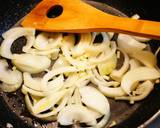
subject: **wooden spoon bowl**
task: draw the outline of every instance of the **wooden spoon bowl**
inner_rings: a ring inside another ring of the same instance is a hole
[[[134,19],[115,16],[107,13],[105,13],[87,4],[80,0],[73,0],[75,1],[67,0],[44,0],[38,4],[25,18],[22,23],[22,26],[27,27],[32,27],[37,29],[38,30],[46,31],[51,32],[69,32],[74,33],[93,32],[108,31],[113,32],[129,34],[146,37],[153,38],[160,38],[160,22],[151,21],[143,20],[138,20]],[[58,9],[62,10],[61,11],[61,12],[57,17],[51,18],[48,17],[48,14],[52,9],[56,11]]]

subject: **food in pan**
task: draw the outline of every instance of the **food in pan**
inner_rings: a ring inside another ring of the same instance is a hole
[[[154,88],[155,82],[159,81],[160,75],[160,71],[157,65],[156,55],[151,52],[149,46],[146,42],[150,39],[131,36],[123,34],[119,34],[116,40],[113,40],[113,33],[107,32],[96,33],[98,32],[90,33],[75,34],[63,33],[56,33],[38,32],[38,35],[35,29],[31,28],[16,27],[10,29],[2,35],[4,39],[0,48],[0,80],[2,83],[0,87],[4,92],[13,92],[20,88],[24,96],[24,97],[27,108],[32,115],[40,119],[47,121],[58,121],[60,125],[71,125],[76,123],[85,124],[90,127],[101,128],[108,123],[110,115],[110,106],[107,97],[117,100],[127,100],[132,104],[137,101],[142,100],[147,97]],[[22,37],[26,37],[26,43],[23,47],[21,53],[13,53],[11,49],[12,45],[16,39]],[[101,37],[101,41],[96,40]]]

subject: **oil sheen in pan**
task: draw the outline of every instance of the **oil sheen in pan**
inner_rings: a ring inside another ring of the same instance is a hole
[[[2,97],[3,96],[5,101],[9,108],[10,109],[15,113],[17,117],[24,121],[28,126],[39,128],[45,128],[43,127],[50,128],[54,128],[58,127],[58,124],[55,122],[44,122],[37,119],[30,115],[26,108],[25,107],[24,99],[23,95],[19,89],[16,93],[2,93]],[[137,103],[133,104],[135,105],[131,105],[127,102],[123,101],[117,101],[108,98],[110,103],[111,109],[111,117],[109,122],[107,126],[106,127],[110,125],[114,121],[118,124],[124,121],[125,120],[136,111],[136,109],[140,106],[141,102]],[[98,2],[88,1],[86,2],[105,12],[110,13],[114,15],[122,16],[126,16],[126,15],[119,11],[105,4],[100,3]],[[17,49],[21,49],[22,45],[19,45],[20,44],[25,44],[25,39],[22,38],[17,40],[16,41],[14,44],[16,46],[18,45],[19,48]],[[21,51],[14,49],[14,45],[13,47],[12,51],[15,52]],[[20,21],[14,26],[18,26],[21,20]],[[71,127],[76,127],[74,126],[68,126]],[[21,42],[22,43],[19,43],[17,42]]]

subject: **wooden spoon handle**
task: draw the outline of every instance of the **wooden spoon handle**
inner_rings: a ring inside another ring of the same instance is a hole
[[[160,39],[160,22],[151,21],[143,20],[138,20],[129,18],[125,18],[114,16],[113,16],[108,19],[107,17],[105,21],[102,21],[99,25],[99,23],[100,22],[96,23],[97,28],[94,29],[97,31],[111,31],[119,33],[123,33],[133,35],[146,37],[151,38]],[[114,19],[114,23],[113,21]]]
[[[103,12],[85,3],[80,0],[72,0],[74,1],[68,0],[44,0],[38,4],[24,19],[22,23],[23,26],[27,27],[31,27],[35,28],[39,30],[51,32],[70,32],[75,33],[90,32],[103,31],[107,31],[105,32],[111,31],[119,33],[132,34],[138,36],[142,36],[152,38],[160,39],[160,22],[149,21],[132,19],[130,18],[124,18],[111,15]],[[55,18],[49,18],[48,19],[47,14],[50,9],[56,5],[60,5],[59,6],[63,7],[63,13],[59,16]]]

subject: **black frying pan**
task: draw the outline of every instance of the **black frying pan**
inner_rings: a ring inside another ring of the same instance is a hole
[[[110,122],[113,120],[117,122],[116,128],[135,128],[143,124],[148,120],[154,115],[160,110],[160,86],[156,85],[155,84],[155,88],[149,96],[144,100],[133,105],[129,105],[129,102],[120,101],[116,101],[109,99],[111,106],[111,113],[112,113]],[[55,123],[49,123],[43,122],[31,116],[25,107],[24,101],[23,100],[23,96],[19,90],[14,93],[4,93],[0,92],[0,127],[4,128],[7,122],[11,123],[15,128],[22,128],[37,127],[42,128],[48,126],[48,128],[54,128]],[[92,1],[87,0],[87,4],[88,3],[102,10],[116,15],[123,16],[127,15],[131,16],[136,13],[137,13],[144,19],[160,21],[160,13],[159,15],[160,10],[159,5],[157,0],[148,1],[146,0],[96,0]],[[40,0],[3,0],[5,1],[0,0],[0,35],[12,26],[33,8]],[[156,40],[149,41],[149,43],[153,52],[160,46],[160,42]],[[24,42],[26,40],[20,39],[16,41]],[[160,65],[160,54],[158,60],[158,65]],[[113,7],[119,10],[118,11],[112,8]],[[159,128],[158,124],[155,128]]]

